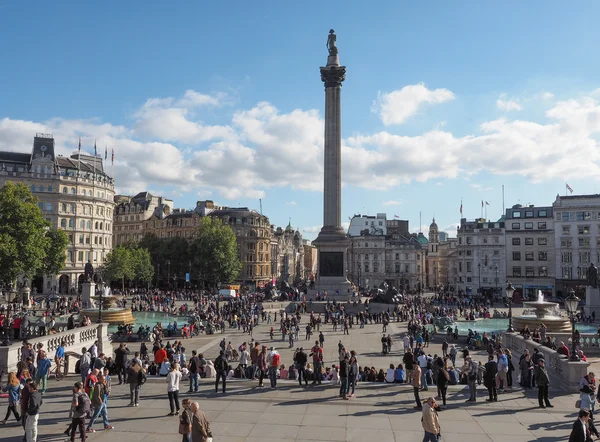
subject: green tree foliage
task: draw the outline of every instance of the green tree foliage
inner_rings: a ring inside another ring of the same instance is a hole
[[[154,269],[151,260],[150,254],[148,250],[143,248],[138,248],[131,249],[130,253],[132,261],[133,269],[134,276],[135,280],[145,284],[149,284],[152,280],[154,275]]]
[[[53,230],[55,229],[46,231],[46,236],[48,240],[48,245],[47,254],[43,264],[42,270],[44,274],[55,276],[63,269],[66,261],[66,256],[65,251],[69,243],[69,239],[66,233],[62,230]]]
[[[44,268],[44,261],[48,255],[51,239],[47,232],[52,225],[45,220],[37,204],[37,200],[25,185],[8,182],[0,190],[0,284],[10,284],[14,283],[19,274],[31,279]]]
[[[238,276],[242,266],[240,262],[239,257],[236,237],[232,229],[227,225],[223,224],[221,220],[213,217],[203,217],[197,230],[197,236],[191,245],[192,265],[195,274],[199,275],[199,279],[208,281],[210,285],[214,287],[221,282],[227,282],[234,281]]]
[[[121,281],[123,290],[124,288],[124,280],[133,280],[135,276],[135,273],[131,251],[127,248],[123,246],[118,246],[107,255],[102,267],[102,274],[105,281],[110,282]]]

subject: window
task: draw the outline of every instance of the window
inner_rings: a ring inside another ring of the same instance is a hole
[[[472,278],[473,277],[469,276],[466,278],[468,283],[472,282]]]
[[[398,260],[400,259],[400,255],[399,253],[395,253],[395,259]]]
[[[561,255],[561,262],[564,263],[572,263],[572,252],[562,252]]]
[[[61,228],[66,229],[67,225],[67,220],[63,218],[62,220],[61,218]]]
[[[533,222],[526,222],[524,226],[526,230],[527,229],[533,229]]]
[[[513,267],[512,270],[513,277],[521,277],[521,267]]]
[[[526,252],[525,255],[525,260],[528,261],[533,261],[534,259],[534,252]]]
[[[63,187],[63,194],[67,194],[68,193],[68,189],[67,187]]]
[[[52,186],[48,186],[47,192],[52,192]]]
[[[70,211],[71,213],[75,213],[75,204],[70,204]]]
[[[572,247],[572,243],[571,239],[561,239],[561,247]]]
[[[32,185],[30,189],[32,193],[33,192],[36,192],[36,186],[34,185]]]
[[[73,229],[75,225],[75,221],[73,219],[69,219],[69,228],[72,229]]]
[[[526,267],[525,269],[526,277],[534,277],[535,275],[534,271],[534,267]]]
[[[565,279],[572,279],[573,272],[571,267],[562,267],[562,278]]]
[[[66,213],[67,211],[67,205],[66,203],[62,203],[61,209],[63,210],[61,211]]]
[[[521,229],[520,228],[520,223],[512,223],[512,229],[517,230]]]
[[[512,238],[512,245],[517,245],[517,246],[521,244],[521,239],[519,238]]]
[[[459,272],[462,272],[463,271],[462,266],[462,261],[459,261]]]
[[[538,273],[540,277],[547,277],[548,275],[548,267],[544,266],[540,266],[538,269]]]
[[[369,264],[367,263],[365,263],[364,267],[365,269],[363,270],[367,273],[369,273]]]
[[[78,254],[78,261],[83,262],[84,254],[83,256],[83,251],[79,251]]]
[[[376,262],[374,262],[373,265],[373,271],[374,273],[378,273],[379,269],[378,267],[379,267],[378,263]]]
[[[516,211],[518,212],[513,212],[513,218],[521,218],[521,212],[520,212]]]
[[[84,244],[84,235],[79,235],[79,244]]]
[[[546,222],[538,222],[538,229],[544,229],[548,228],[546,226]]]
[[[76,193],[76,189],[74,186],[72,189],[71,187],[70,193],[73,195],[77,194]]]
[[[400,273],[400,265],[401,264],[397,263],[395,265],[395,273]]]
[[[466,256],[472,256],[472,250],[467,250],[466,252]]]
[[[547,238],[538,238],[538,245],[547,245]]]
[[[534,212],[532,211],[526,211],[525,213],[525,217],[528,218],[534,217]]]
[[[578,238],[578,241],[579,247],[589,247],[590,245],[590,238],[588,237],[584,237],[582,238]]]
[[[85,239],[85,243],[89,245],[91,242],[91,237],[90,235],[86,235]]]
[[[570,226],[562,226],[562,234],[569,234],[570,232]]]
[[[52,203],[45,203],[44,208],[45,206],[45,211],[50,212],[53,210]]]
[[[89,221],[86,221],[86,229],[90,230],[92,229],[92,225],[91,220],[87,220]]]
[[[513,261],[520,261],[521,259],[521,252],[513,252]]]
[[[494,250],[493,253],[494,256],[499,256],[499,250]]]
[[[486,244],[488,243],[488,241],[487,237],[484,237],[483,239],[483,243]]]
[[[467,262],[466,264],[467,272],[472,272],[472,262]]]
[[[580,264],[589,264],[590,262],[590,252],[580,252],[579,255],[579,260]]]
[[[538,217],[547,217],[547,211],[545,210],[542,210],[538,211]]]
[[[497,236],[494,237],[494,242],[495,244],[499,244],[500,240],[499,242],[499,237]]]
[[[569,212],[562,212],[562,220],[565,221],[569,221],[570,217],[569,219]]]
[[[467,237],[467,245],[471,245],[472,243],[472,237]]]
[[[539,252],[538,253],[538,260],[541,261],[547,261],[547,252],[541,251]]]
[[[79,228],[82,230],[86,229],[85,228],[85,220],[80,220],[80,224]]]
[[[532,238],[525,238],[525,245],[534,245],[534,239]]]
[[[579,225],[578,228],[578,234],[580,235],[584,235],[590,234],[590,226],[588,225]]]

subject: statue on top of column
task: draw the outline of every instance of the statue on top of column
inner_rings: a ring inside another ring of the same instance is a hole
[[[593,288],[598,288],[598,270],[596,266],[592,263],[591,263],[588,269],[588,283],[587,285]]]
[[[338,54],[338,49],[336,45],[336,37],[335,33],[333,29],[330,29],[328,37],[326,47],[328,48],[330,56],[334,56]]]

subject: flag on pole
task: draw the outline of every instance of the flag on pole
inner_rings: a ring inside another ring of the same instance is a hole
[[[107,160],[108,153],[107,152],[107,146],[105,146],[105,155],[104,159]]]
[[[485,205],[488,206],[486,205],[490,205],[489,202],[485,201]]]
[[[460,213],[460,214],[462,218],[463,212],[463,202],[461,197]]]
[[[566,188],[571,194],[573,193],[573,189],[567,184],[569,183],[566,183]]]
[[[97,148],[96,143],[95,141],[94,148],[94,155],[97,156]]]
[[[112,155],[111,162],[112,160],[112,165],[114,165],[114,148],[110,150],[112,150]]]
[[[78,152],[80,153],[81,151],[81,138],[79,138]]]
[[[399,216],[395,214],[394,217],[394,218],[399,219],[400,217]]]

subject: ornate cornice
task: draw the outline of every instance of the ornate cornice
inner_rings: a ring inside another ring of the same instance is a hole
[[[345,79],[346,74],[346,70],[345,66],[338,67],[332,66],[330,67],[322,67],[320,71],[321,71],[321,79],[324,83],[326,88],[333,87],[341,87],[342,83]]]

